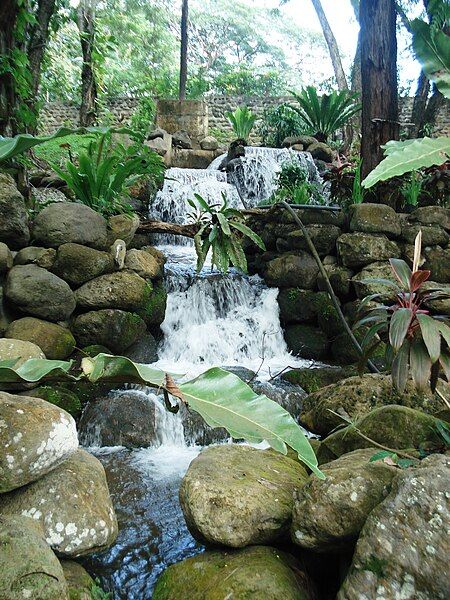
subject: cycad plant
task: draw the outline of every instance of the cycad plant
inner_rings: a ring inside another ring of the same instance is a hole
[[[194,242],[197,256],[197,272],[201,271],[208,255],[211,250],[211,264],[226,273],[231,265],[247,273],[247,261],[242,245],[242,238],[247,237],[264,251],[265,246],[261,238],[244,223],[245,219],[241,211],[228,206],[226,195],[222,193],[222,203],[209,205],[201,195],[195,194],[195,200],[187,200],[194,210],[190,218],[199,224],[199,229],[194,238]]]
[[[334,91],[330,94],[325,94],[319,96],[316,89],[312,86],[308,86],[299,93],[290,92],[300,106],[291,105],[292,109],[296,111],[304,122],[308,132],[321,142],[326,142],[329,136],[345,125],[351,117],[361,110],[361,106],[357,101],[357,95],[344,91]]]
[[[257,116],[251,112],[247,106],[239,107],[233,112],[227,112],[226,116],[233,129],[235,136],[239,139],[247,141],[255,123]]]

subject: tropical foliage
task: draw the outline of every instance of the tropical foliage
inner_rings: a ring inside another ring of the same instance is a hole
[[[319,186],[308,181],[308,173],[299,161],[294,160],[283,163],[279,172],[276,177],[276,182],[277,188],[270,198],[261,202],[261,205],[274,204],[283,201],[296,205],[320,205],[325,203]]]
[[[247,261],[242,245],[242,240],[245,236],[263,250],[265,250],[265,246],[261,238],[244,223],[245,218],[239,210],[229,207],[226,196],[222,195],[222,204],[209,205],[201,195],[195,193],[195,200],[188,200],[194,211],[190,216],[191,220],[199,224],[199,229],[194,238],[195,247],[197,255],[197,272],[201,271],[208,255],[211,251],[211,265],[226,273],[231,265],[247,273]]]
[[[272,147],[281,147],[284,140],[288,137],[298,135],[305,133],[305,125],[298,113],[287,103],[282,103],[276,106],[266,108],[263,113],[261,121],[259,122],[257,130],[262,139],[262,145]]]
[[[239,107],[233,112],[227,112],[226,116],[233,129],[236,138],[247,141],[255,123],[257,117],[249,110],[247,106]]]
[[[374,352],[380,340],[374,343],[376,336],[386,337],[388,342],[387,360],[392,364],[392,377],[394,385],[400,392],[404,391],[408,379],[411,375],[418,389],[424,389],[430,385],[434,390],[441,367],[448,381],[450,381],[450,326],[441,318],[430,315],[427,307],[433,300],[450,297],[450,288],[444,289],[424,285],[430,277],[430,271],[418,269],[421,253],[421,231],[416,238],[413,266],[412,271],[404,260],[390,259],[391,267],[397,283],[387,279],[371,279],[366,281],[387,286],[395,291],[397,301],[392,306],[378,305],[370,310],[354,327],[370,326],[361,345],[367,354]],[[368,302],[376,302],[383,294],[373,294],[363,300],[362,307],[366,306]]]
[[[349,120],[353,116],[361,110],[361,106],[357,101],[357,95],[344,91],[333,91],[328,94],[318,95],[317,89],[312,86],[308,86],[299,93],[291,92],[299,106],[291,105],[292,109],[296,111],[304,123],[306,130],[320,141],[326,142],[329,136],[344,126]]]
[[[171,411],[176,411],[178,407],[171,404],[170,396],[201,415],[210,427],[225,427],[233,438],[246,440],[253,443],[267,442],[274,450],[286,454],[288,445],[297,452],[299,459],[303,462],[320,478],[325,478],[317,466],[317,459],[303,431],[285,409],[265,396],[257,394],[237,376],[220,368],[212,368],[192,380],[183,382],[175,381],[175,377],[155,367],[134,362],[124,357],[100,354],[93,358],[87,357],[83,358],[80,371],[75,371],[71,361],[60,361],[41,359],[29,359],[19,366],[15,367],[16,360],[0,361],[0,382],[36,382],[43,379],[48,380],[86,380],[90,382],[137,383],[156,388],[164,393],[166,404]]]

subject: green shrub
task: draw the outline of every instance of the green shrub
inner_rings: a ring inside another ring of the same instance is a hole
[[[305,133],[305,126],[298,113],[287,103],[283,103],[277,106],[270,107],[264,110],[261,121],[258,128],[258,133],[262,139],[262,145],[272,147],[281,147],[284,140],[287,137],[298,135]]]
[[[247,106],[239,107],[233,112],[227,112],[226,116],[233,128],[233,131],[237,139],[242,139],[247,141],[255,123],[257,117],[249,110]]]

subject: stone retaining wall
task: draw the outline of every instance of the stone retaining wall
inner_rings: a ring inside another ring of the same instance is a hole
[[[278,104],[284,101],[291,101],[291,97],[247,97],[243,96],[235,97],[217,95],[207,97],[209,130],[218,129],[224,132],[232,131],[225,115],[227,111],[233,111],[240,105],[247,105],[256,115],[261,116],[265,108]],[[40,113],[40,132],[45,133],[50,133],[63,125],[74,127],[78,125],[78,110],[76,106],[59,102],[45,103]],[[107,120],[115,124],[128,124],[138,104],[138,98],[123,98],[110,99],[107,104]],[[447,102],[438,113],[435,135],[450,135],[450,102]],[[400,121],[405,126],[410,120],[413,98],[400,98]]]
[[[388,258],[402,258],[411,264],[415,237],[421,228],[423,236],[423,266],[431,271],[431,279],[439,285],[446,286],[450,281],[450,210],[437,207],[420,208],[410,215],[396,213],[391,207],[377,204],[362,204],[351,207],[349,215],[339,211],[311,210],[303,209],[298,212],[323,261],[334,290],[342,305],[343,312],[352,324],[355,320],[360,300],[369,294],[380,293],[383,301],[393,303],[396,294],[390,287],[364,281],[371,278],[395,280],[388,262]],[[304,236],[287,211],[275,208],[252,218],[250,225],[262,238],[267,246],[264,253],[252,245],[246,249],[251,270],[260,274],[268,285],[279,288],[280,315],[289,349],[299,357],[335,361],[342,364],[354,363],[358,358],[339,320],[315,261],[309,252]],[[450,315],[450,300],[437,300],[426,307],[440,314]]]

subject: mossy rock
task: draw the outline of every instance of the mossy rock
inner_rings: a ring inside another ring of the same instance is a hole
[[[338,313],[328,293],[326,292],[320,292],[315,295],[314,299],[317,315],[317,320],[320,328],[331,340],[345,331],[344,326],[341,321]]]
[[[53,323],[32,317],[24,317],[11,323],[5,333],[6,337],[24,340],[31,342],[39,346],[44,353],[47,359],[58,360],[64,360],[72,353],[75,347],[75,339],[69,329]]]
[[[316,360],[324,359],[328,355],[329,343],[326,335],[319,329],[311,325],[299,324],[290,324],[285,329],[284,336],[289,350],[295,355],[304,358]]]
[[[294,369],[284,372],[281,377],[293,384],[298,385],[309,394],[313,393],[324,387],[356,374],[356,367],[339,367],[341,366],[331,367],[312,366],[308,367]]]
[[[114,309],[101,309],[103,310],[92,311],[79,315],[73,320],[72,329],[74,335],[77,341],[80,346],[105,346],[114,352],[120,354],[137,341],[142,336],[146,329],[145,323],[141,317],[134,313],[122,310]]]
[[[26,396],[40,398],[50,403],[63,409],[75,418],[81,415],[82,406],[79,398],[75,393],[63,387],[57,386],[41,386],[25,392]]]
[[[153,595],[153,600],[183,600],[187,598],[207,600],[222,600],[226,598],[277,600],[312,600],[315,596],[312,584],[298,562],[290,555],[270,547],[262,546],[255,546],[232,552],[216,551],[208,551],[168,567],[158,580]]]
[[[280,310],[280,318],[283,323],[308,323],[315,322],[317,314],[317,308],[314,300],[316,294],[310,290],[304,290],[300,288],[287,288],[279,290],[278,298],[278,302]]]
[[[94,581],[85,569],[78,562],[67,560],[60,561],[67,584],[68,590],[69,600],[92,600],[97,597],[92,595],[92,590],[96,585]]]
[[[314,393],[308,395],[304,400],[301,421],[309,430],[321,435],[326,435],[345,422],[338,415],[346,415],[353,420],[362,417],[375,408],[393,404],[421,410],[429,414],[436,414],[442,409],[442,401],[430,391],[422,392],[417,390],[412,380],[408,382],[404,393],[400,394],[393,386],[391,376],[378,374],[366,374],[347,378],[323,388]],[[448,397],[450,385],[443,381],[439,384],[441,393]]]
[[[76,290],[75,295],[78,307],[84,310],[117,309],[132,312],[146,311],[148,299],[152,291],[152,284],[141,277],[138,274],[131,271],[122,270],[117,272],[103,275],[89,281]]]
[[[167,293],[162,282],[156,282],[152,287],[147,290],[144,303],[142,308],[136,311],[139,316],[143,319],[148,326],[159,326],[164,321],[167,302]]]
[[[369,413],[356,421],[354,425],[350,425],[331,434],[322,441],[320,447],[318,455],[319,461],[323,464],[323,456],[336,458],[344,454],[360,448],[372,447],[374,442],[396,450],[407,449],[419,449],[430,450],[441,447],[442,441],[437,431],[438,419],[419,410],[397,405],[390,405],[374,409]],[[365,436],[361,436],[358,431]]]

